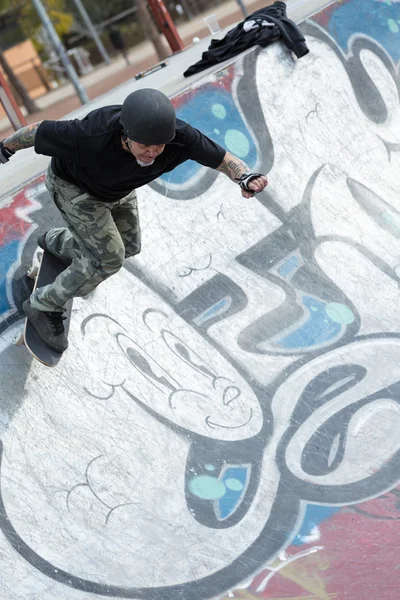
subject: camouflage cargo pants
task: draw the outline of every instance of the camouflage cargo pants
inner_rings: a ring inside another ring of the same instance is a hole
[[[50,251],[58,256],[71,259],[73,263],[58,276],[54,283],[36,290],[31,299],[32,308],[44,311],[59,311],[70,298],[84,296],[91,292],[103,281],[118,271],[122,266],[124,259],[139,253],[141,246],[141,236],[135,190],[121,200],[110,202],[102,202],[82,191],[78,186],[69,183],[56,176],[49,165],[46,178],[46,187],[69,228],[59,228],[50,230],[46,237],[46,243]]]

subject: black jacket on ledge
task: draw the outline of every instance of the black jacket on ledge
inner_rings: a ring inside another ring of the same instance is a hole
[[[273,5],[258,10],[254,12],[227,33],[222,40],[212,39],[208,50],[202,54],[202,59],[190,67],[184,72],[184,76],[188,77],[211,66],[222,62],[233,57],[255,45],[263,47],[281,38],[288,48],[299,58],[307,54],[309,50],[305,42],[305,38],[296,24],[287,17],[286,6],[285,2],[277,0]]]

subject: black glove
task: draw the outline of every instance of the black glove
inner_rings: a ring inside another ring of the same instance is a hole
[[[16,153],[4,147],[3,142],[4,140],[0,142],[0,163],[4,163],[8,162],[12,155]]]
[[[239,186],[243,189],[250,192],[254,193],[258,193],[250,188],[249,187],[249,183],[255,179],[264,175],[260,173],[245,173],[247,174],[243,174],[240,178],[235,178],[235,181],[237,181]]]

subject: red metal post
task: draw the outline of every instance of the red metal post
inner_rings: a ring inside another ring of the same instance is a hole
[[[16,130],[27,125],[27,123],[18,105],[4,76],[0,73],[0,101],[15,131]]]
[[[165,36],[173,52],[177,52],[183,50],[185,46],[171,18],[171,17],[162,0],[148,0],[149,7],[154,17],[162,32]]]

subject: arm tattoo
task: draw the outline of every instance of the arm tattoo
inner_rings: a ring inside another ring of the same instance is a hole
[[[3,145],[8,149],[15,152],[22,149],[28,148],[34,146],[36,133],[38,128],[42,121],[29,125],[18,130],[7,138],[3,140]]]
[[[219,171],[225,174],[234,181],[239,178],[245,173],[251,172],[249,168],[246,164],[236,157],[228,152],[227,152],[222,162],[217,169]]]

